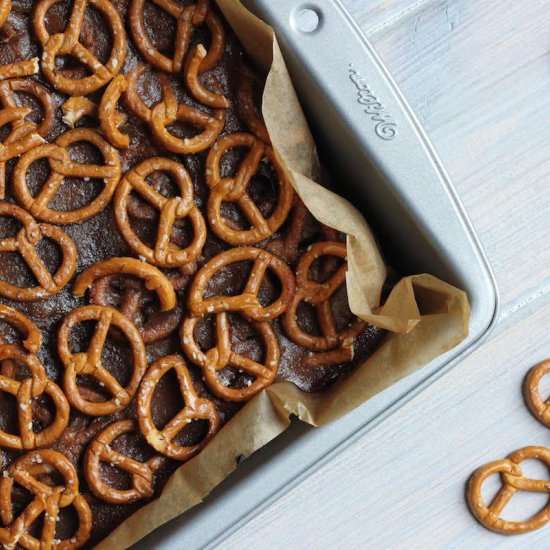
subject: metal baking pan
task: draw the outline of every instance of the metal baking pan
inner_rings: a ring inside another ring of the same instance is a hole
[[[136,547],[164,549],[213,547],[317,468],[420,392],[470,352],[489,331],[497,315],[498,295],[492,274],[470,223],[438,158],[408,105],[375,52],[338,0],[315,0],[303,3],[296,0],[242,0],[245,5],[275,29],[300,99],[317,140],[322,161],[328,165],[340,193],[352,197],[373,228],[388,261],[403,274],[430,273],[466,290],[472,309],[469,337],[460,345],[407,378],[395,384],[340,420],[319,429],[312,428],[295,421],[286,432],[249,458],[199,505],[146,538]]]

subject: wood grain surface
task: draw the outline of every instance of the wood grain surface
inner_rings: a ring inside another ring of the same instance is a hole
[[[550,33],[550,2],[546,0],[343,0],[377,49],[424,126],[441,157],[476,228],[498,280],[502,302],[500,320],[491,338],[477,351],[411,402],[261,513],[224,542],[223,548],[276,548],[280,550],[310,548],[527,548],[548,545],[550,527],[519,537],[505,537],[488,532],[476,524],[464,504],[464,486],[471,472],[478,466],[528,444],[550,445],[550,433],[529,414],[521,397],[521,383],[529,367],[550,354]],[[546,501],[544,497],[521,495],[509,510],[508,517],[528,514]]]

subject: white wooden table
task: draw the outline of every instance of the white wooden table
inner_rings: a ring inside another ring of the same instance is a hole
[[[550,354],[550,0],[344,0],[386,63],[437,148],[475,225],[499,283],[502,307],[497,329],[483,346],[437,382],[230,537],[223,548],[302,549],[309,548],[525,548],[548,544],[550,528],[509,539],[480,528],[469,514],[464,501],[465,482],[475,467],[529,444],[550,445],[550,433],[529,414],[523,402],[520,388],[524,375],[532,365]],[[541,496],[521,497],[514,511],[526,514],[541,504]]]

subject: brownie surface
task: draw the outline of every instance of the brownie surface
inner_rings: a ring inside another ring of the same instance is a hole
[[[171,332],[167,338],[146,345],[148,365],[169,354],[183,354],[178,328],[186,314],[187,292],[195,274],[210,258],[231,247],[210,232],[199,259],[185,269],[162,269],[175,287],[179,305],[171,312],[161,313],[157,296],[132,277],[115,277],[97,284],[81,299],[71,294],[71,282],[52,297],[34,302],[18,302],[0,297],[0,301],[27,315],[42,331],[43,343],[37,355],[50,378],[62,387],[63,368],[57,349],[57,330],[69,312],[92,301],[119,308],[126,294],[138,293],[140,306],[136,326]],[[79,471],[80,489],[93,511],[93,529],[86,547],[95,545],[148,500],[117,506],[97,498],[88,489],[82,471],[83,456],[91,440],[113,421],[136,418],[136,401],[117,413],[93,418],[71,408],[69,426],[51,448],[65,454]],[[374,352],[384,337],[383,331],[367,325],[354,342],[354,361],[312,368],[303,363],[311,352],[288,339],[279,317],[272,322],[282,352],[276,380],[289,380],[305,391],[318,391],[328,386]],[[119,150],[123,174],[145,159],[162,156],[183,164],[193,181],[196,204],[206,218],[206,203],[209,191],[205,181],[206,151],[194,155],[172,154],[152,138],[149,126],[127,109],[123,100],[116,108],[128,118],[119,129],[130,137],[130,147]],[[226,44],[220,63],[200,77],[205,86],[224,94],[231,101],[221,135],[249,131],[241,116],[238,92],[244,70],[254,70],[259,85],[256,96],[259,101],[264,77],[255,69],[225,22]],[[112,204],[86,222],[60,226],[76,243],[78,250],[77,274],[101,260],[116,257],[136,257],[117,231]],[[42,48],[33,31],[33,0],[14,0],[10,17],[0,30],[0,64],[5,64],[42,56]],[[284,257],[293,271],[311,244],[326,240],[346,242],[343,236],[317,222],[297,200],[287,222],[271,237],[255,246],[280,254],[282,241],[293,231],[297,245],[292,257]],[[141,62],[148,66],[140,81],[140,97],[150,107],[162,98],[158,72],[144,61],[134,44],[128,25],[128,1],[112,0],[126,26],[128,49],[122,74],[126,74]],[[86,9],[80,42],[104,63],[109,56],[113,37],[103,17],[93,9]],[[102,190],[103,182],[68,177],[49,206],[59,210],[71,210],[87,203]],[[176,20],[154,4],[146,2],[144,21],[158,51],[171,52],[176,38]],[[263,162],[247,190],[264,216],[268,216],[277,205],[278,177],[272,167]],[[155,423],[162,426],[180,410],[183,404],[174,373],[168,373],[155,390],[152,410]],[[260,361],[264,347],[252,322],[236,312],[230,315],[232,346],[236,352]],[[102,357],[110,372],[122,383],[130,377],[132,366],[128,345],[111,329]],[[243,261],[221,271],[209,284],[210,295],[235,295],[241,292],[251,265]],[[134,228],[144,242],[154,242],[160,214],[133,195],[128,207]],[[212,394],[203,379],[201,368],[185,357],[197,394],[213,401],[224,424],[243,406],[239,403],[228,402]],[[37,284],[17,252],[1,253],[0,279],[24,287]],[[155,454],[139,432],[120,437],[114,445],[115,450],[142,462]],[[56,104],[55,120],[46,139],[50,143],[70,128],[63,122],[61,106],[69,97],[58,93],[41,73],[30,78],[46,88]],[[50,34],[65,31],[72,2],[61,0],[50,9],[45,22]],[[18,433],[16,400],[4,393],[0,398],[0,428],[10,433]],[[332,309],[338,329],[352,320],[344,284],[331,298]],[[38,432],[52,421],[52,404],[42,396],[33,401],[34,430]],[[297,310],[299,325],[312,334],[320,334],[315,308],[303,303]],[[27,180],[31,192],[38,192],[50,172],[46,161],[38,161],[29,172]],[[71,159],[81,163],[101,163],[101,156],[90,146],[78,144],[70,148]],[[214,330],[212,318],[207,316],[196,329],[196,339],[203,350],[213,346]],[[155,474],[155,495],[158,495],[180,462],[166,458]],[[169,76],[179,102],[210,112],[190,96],[181,77]],[[178,437],[178,444],[190,445],[200,440],[206,429],[203,422],[193,422]],[[343,262],[334,259],[313,264],[311,277],[324,282]],[[127,488],[128,476],[115,467],[105,466],[100,473],[109,486]],[[268,274],[259,293],[262,303],[271,303],[280,294],[280,282]],[[245,154],[237,148],[222,158],[221,175],[235,174]],[[43,239],[38,249],[46,265],[54,272],[60,260],[57,248]],[[168,176],[157,173],[148,180],[167,197],[175,196],[175,187]],[[229,367],[220,375],[234,387],[244,387],[251,381],[249,376]],[[184,248],[192,237],[189,225],[177,222],[171,240]],[[247,225],[237,207],[224,205],[223,215],[237,228]],[[57,533],[60,539],[73,533],[75,517],[62,514]],[[59,67],[77,79],[86,73],[73,59],[62,59]],[[0,217],[0,238],[12,237],[18,228],[10,218]],[[209,32],[201,26],[192,33],[191,46],[210,43]],[[10,185],[15,159],[6,164],[6,201],[17,203]],[[30,95],[17,94],[18,104],[31,106],[35,112],[28,118],[38,120],[40,110]],[[22,490],[14,491],[14,511],[22,510],[31,497]],[[84,326],[74,337],[75,349],[89,341],[91,326]],[[14,330],[0,323],[2,342],[19,343]],[[170,129],[179,137],[191,137],[195,130],[181,123]],[[3,469],[24,452],[3,449]],[[85,116],[75,127],[98,128],[98,120]],[[103,389],[84,379],[81,383],[101,399]],[[104,88],[88,96],[99,103]],[[17,377],[25,377],[25,370],[18,366]],[[40,533],[38,521],[31,532]],[[293,217],[300,218],[300,223],[293,223]]]

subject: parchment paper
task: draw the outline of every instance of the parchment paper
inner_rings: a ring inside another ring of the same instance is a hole
[[[292,413],[311,425],[321,426],[347,413],[376,394],[458,344],[467,336],[470,310],[465,293],[427,274],[406,277],[399,281],[384,304],[380,307],[381,289],[386,277],[386,270],[372,234],[363,217],[350,203],[309,179],[315,160],[315,146],[296,96],[272,30],[243,7],[238,0],[216,0],[219,6],[243,45],[256,63],[269,72],[263,100],[263,113],[274,148],[295,189],[314,216],[321,222],[347,234],[349,269],[347,280],[351,311],[367,321],[390,331],[379,349],[365,362],[327,391],[315,394],[304,393],[290,382],[279,382],[264,390],[244,406],[224,427],[200,454],[181,466],[170,479],[159,498],[140,509],[95,548],[127,548],[161,525],[197,504],[217,485],[235,469],[239,455],[247,457],[286,429]]]

